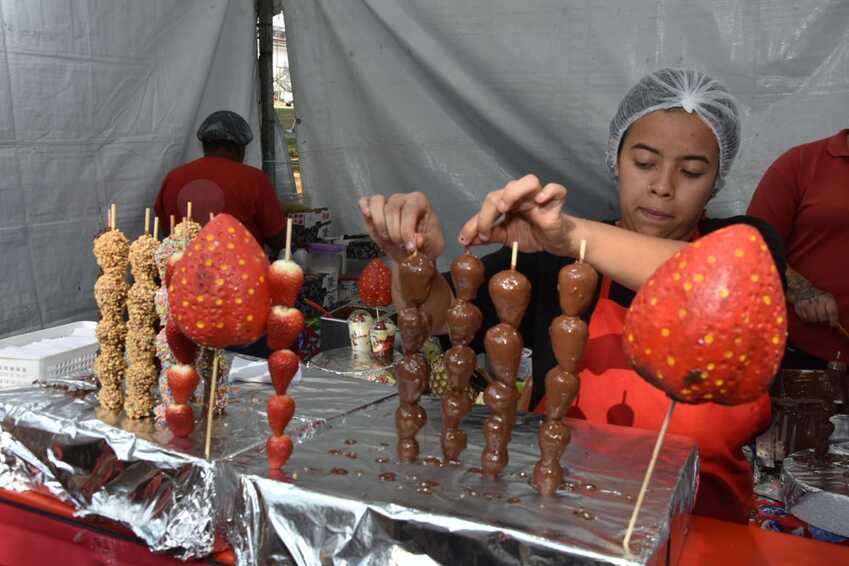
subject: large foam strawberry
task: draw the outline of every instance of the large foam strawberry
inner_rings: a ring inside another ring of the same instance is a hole
[[[757,230],[748,225],[735,225],[714,232],[682,249],[656,271],[637,294],[626,317],[624,328],[624,348],[634,367],[643,377],[675,399],[689,403],[710,402],[732,405],[752,401],[765,392],[778,369],[784,350],[787,328],[784,296],[781,282],[768,248]]]
[[[180,330],[193,341],[204,346],[216,348],[252,343],[264,334],[270,303],[267,276],[269,265],[263,250],[245,227],[229,214],[219,214],[204,227],[175,266],[169,287],[169,306]]]
[[[381,259],[374,259],[366,265],[366,266],[359,277],[357,285],[361,299],[366,306],[386,306],[390,304],[392,300],[391,291],[391,270]]]

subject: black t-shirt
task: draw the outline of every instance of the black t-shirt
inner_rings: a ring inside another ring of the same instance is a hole
[[[526,347],[532,349],[533,389],[530,406],[535,407],[545,394],[545,375],[556,363],[550,341],[548,328],[552,320],[561,314],[557,284],[559,270],[564,266],[574,262],[574,258],[556,256],[545,252],[519,253],[517,259],[517,269],[527,277],[532,287],[530,302],[519,329]],[[476,303],[483,315],[482,329],[470,346],[477,352],[484,352],[483,339],[486,329],[500,323],[486,283],[497,272],[510,268],[511,250],[506,246],[499,250],[483,257],[486,278],[478,293]],[[783,246],[780,237],[768,223],[758,218],[740,215],[724,219],[705,219],[699,225],[700,234],[704,235],[733,224],[746,224],[758,229],[768,246],[784,283],[785,262]],[[612,281],[609,298],[624,307],[629,307],[636,293],[628,288]],[[599,281],[592,303],[582,318],[588,322],[598,300],[601,286]],[[446,277],[451,284],[450,272]]]

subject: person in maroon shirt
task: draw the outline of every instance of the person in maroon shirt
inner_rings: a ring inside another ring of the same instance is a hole
[[[253,235],[258,242],[269,247],[269,257],[275,259],[285,243],[283,215],[271,182],[262,170],[243,164],[246,146],[254,139],[248,123],[237,113],[229,111],[217,111],[208,116],[200,126],[197,135],[203,146],[204,156],[174,169],[166,176],[155,203],[155,211],[167,233],[171,214],[179,221],[187,214],[187,205],[191,201],[193,219],[205,225],[211,214],[227,213],[239,220]]]
[[[748,214],[764,219],[772,225],[784,240],[787,264],[787,299],[791,306],[788,310],[789,344],[783,367],[818,369],[840,356],[845,361],[849,356],[849,341],[837,326],[849,327],[849,260],[846,251],[849,234],[849,130],[845,129],[830,137],[792,148],[779,157],[770,167],[757,187],[748,209]]]

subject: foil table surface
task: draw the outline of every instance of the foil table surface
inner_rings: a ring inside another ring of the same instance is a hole
[[[822,459],[816,458],[812,449],[797,452],[783,460],[782,471],[782,489],[786,509],[795,516],[816,527],[849,538],[849,452],[840,445],[834,445]]]
[[[240,499],[235,510],[242,520],[231,524],[230,536],[241,564],[264,564],[269,559],[306,564],[664,564],[670,535],[682,537],[695,500],[698,465],[697,450],[691,440],[669,435],[666,440],[632,540],[632,555],[624,556],[621,543],[656,437],[656,433],[570,421],[572,440],[562,459],[568,475],[556,497],[540,497],[528,483],[539,454],[537,436],[540,418],[531,414],[519,415],[510,446],[510,462],[496,482],[481,477],[482,428],[489,411],[477,406],[461,425],[469,436],[469,445],[458,463],[442,464],[440,447],[441,409],[438,399],[422,399],[429,421],[418,437],[422,449],[419,463],[398,464],[395,449],[395,400],[384,401],[334,421],[311,440],[297,446],[284,471],[268,474],[262,446],[239,455],[231,460],[240,478]]]
[[[94,393],[78,386],[71,392],[36,386],[0,390],[0,487],[17,490],[44,489],[76,507],[79,516],[94,514],[124,523],[154,551],[172,551],[184,559],[206,556],[215,550],[216,533],[223,534],[232,518],[239,482],[230,460],[263,446],[270,432],[265,411],[267,399],[274,393],[270,386],[255,384],[234,384],[226,413],[214,421],[211,460],[204,459],[205,418],[200,418],[190,439],[178,439],[151,419],[132,421],[122,414],[99,409]],[[287,431],[297,443],[308,440],[333,420],[395,394],[392,388],[313,370],[305,370],[304,380],[289,389],[297,404],[296,414]]]

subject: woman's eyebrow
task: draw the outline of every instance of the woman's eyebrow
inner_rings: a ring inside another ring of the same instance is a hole
[[[663,156],[663,153],[658,149],[641,142],[639,142],[633,145],[632,145],[630,149],[640,149],[648,151],[655,154],[659,156]],[[692,160],[701,161],[706,164],[710,165],[710,161],[707,156],[700,154],[688,154],[690,155],[685,155],[680,158],[682,160]]]
[[[640,142],[632,145],[630,149],[642,149],[653,153],[662,156],[662,153],[656,148],[650,146],[644,143]]]

